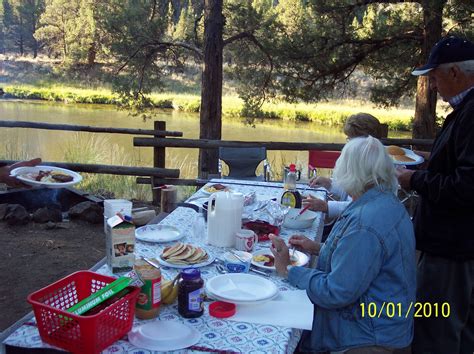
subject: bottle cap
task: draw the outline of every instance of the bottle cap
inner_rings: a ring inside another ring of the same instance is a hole
[[[217,301],[212,303],[209,305],[209,314],[214,317],[219,318],[227,318],[233,316],[236,312],[236,305],[232,303],[229,303],[221,301]]]
[[[186,268],[181,271],[181,277],[185,280],[191,280],[199,278],[201,274],[200,273],[199,269],[195,268]]]
[[[294,164],[290,164],[289,169],[289,171],[294,172],[296,172],[296,165]]]

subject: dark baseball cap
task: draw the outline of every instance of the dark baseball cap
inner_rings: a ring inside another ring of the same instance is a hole
[[[452,36],[441,39],[431,50],[427,64],[414,70],[411,74],[416,76],[425,75],[430,71],[442,64],[460,62],[470,60],[474,60],[474,44],[468,40]]]

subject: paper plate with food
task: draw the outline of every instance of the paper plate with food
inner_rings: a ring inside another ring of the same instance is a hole
[[[221,191],[227,191],[231,192],[232,190],[227,186],[219,183],[215,183],[204,187],[202,190],[204,193],[209,194],[210,194]]]
[[[394,164],[401,165],[417,165],[423,163],[424,159],[422,156],[416,154],[411,150],[393,145],[385,147],[387,152],[394,162]]]
[[[82,176],[76,172],[66,169],[52,166],[48,166],[38,165],[40,166],[28,167],[21,167],[13,169],[10,173],[10,175],[15,177],[22,182],[31,186],[41,186],[51,188],[61,188],[71,186],[81,182]]]
[[[252,265],[265,269],[271,270],[275,270],[274,262],[275,260],[271,251],[268,247],[267,249],[263,249],[253,252],[252,262]],[[309,261],[309,256],[302,252],[296,251],[290,250],[290,264],[294,266],[302,266],[306,265]]]
[[[189,244],[179,242],[171,246],[164,248],[160,255],[157,258],[160,264],[167,267],[182,269],[190,267],[201,267],[209,265],[214,261],[214,257],[211,255],[203,248]]]

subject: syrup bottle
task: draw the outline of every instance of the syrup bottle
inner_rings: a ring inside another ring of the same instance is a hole
[[[296,208],[301,208],[302,204],[302,198],[300,194],[296,189],[297,172],[295,164],[291,164],[289,167],[289,171],[285,177],[284,186],[284,191],[281,198],[281,204],[289,207]]]

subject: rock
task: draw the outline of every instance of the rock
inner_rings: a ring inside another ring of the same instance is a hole
[[[69,229],[71,224],[62,222],[60,223],[55,223],[51,221],[49,221],[43,225],[44,229],[48,230],[57,229]]]
[[[22,225],[27,224],[30,220],[30,216],[29,214],[23,206],[18,204],[9,204],[6,212],[5,219],[9,225]]]
[[[3,220],[5,217],[7,212],[8,206],[8,204],[0,204],[0,220]]]
[[[134,213],[132,213],[132,220],[134,224],[138,227],[138,226],[142,226],[146,224],[150,221],[156,216],[156,212],[153,210],[144,210],[146,211],[141,211]]]
[[[53,204],[44,207],[37,210],[33,213],[33,221],[37,223],[56,222],[61,222],[62,220],[62,213],[60,207],[57,205]]]
[[[84,201],[70,208],[68,214],[71,219],[77,219],[87,221],[87,222],[96,224],[103,223],[103,209],[99,204],[88,201]]]

